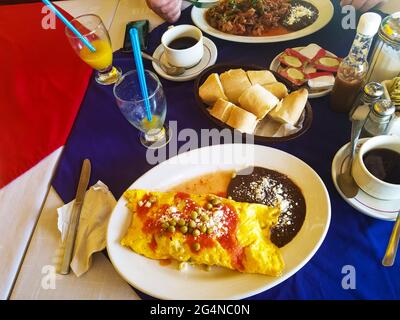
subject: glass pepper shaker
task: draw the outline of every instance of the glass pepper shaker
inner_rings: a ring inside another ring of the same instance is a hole
[[[391,101],[384,99],[386,100],[381,100],[375,103],[372,108],[364,124],[360,137],[370,137],[387,134],[390,128],[390,124],[392,119],[395,112],[395,108]]]
[[[376,102],[380,100],[381,100],[384,95],[385,92],[384,87],[381,83],[375,82],[372,82],[368,83],[364,86],[362,91],[359,96],[356,100],[350,112],[350,117],[358,107],[362,105],[367,105],[372,108],[372,105]]]

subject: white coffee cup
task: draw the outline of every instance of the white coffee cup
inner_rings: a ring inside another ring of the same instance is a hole
[[[357,185],[366,193],[378,199],[385,200],[395,200],[400,199],[400,184],[394,184],[388,183],[379,179],[370,173],[366,167],[363,160],[364,155],[370,150],[383,148],[392,150],[400,153],[400,137],[381,135],[383,136],[378,136],[368,139],[360,148],[357,155],[355,157],[352,167],[352,174]]]
[[[171,26],[162,36],[161,40],[168,63],[173,66],[180,67],[189,68],[194,66],[200,62],[202,58],[204,53],[203,42],[203,37],[202,33],[200,29],[194,26],[190,25]],[[189,37],[193,38],[197,40],[196,44],[186,49],[173,49],[169,47],[172,41],[183,37]]]

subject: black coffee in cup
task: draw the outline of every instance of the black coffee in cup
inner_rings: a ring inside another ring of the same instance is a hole
[[[363,157],[363,161],[368,171],[377,178],[385,182],[393,184],[400,184],[400,153],[389,149],[383,148],[378,148],[368,151]]]
[[[172,40],[168,46],[172,49],[178,50],[182,50],[187,49],[194,46],[198,41],[196,38],[190,37],[182,37]]]

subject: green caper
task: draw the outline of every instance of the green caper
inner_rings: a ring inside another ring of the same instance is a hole
[[[205,214],[201,216],[201,221],[205,222],[209,220],[209,216],[206,214]]]
[[[175,227],[173,226],[169,226],[168,229],[169,232],[174,233],[175,231]]]
[[[200,229],[200,230],[202,233],[206,233],[207,232],[207,228],[206,225],[202,225]]]
[[[162,228],[164,229],[168,229],[169,225],[168,222],[164,222],[163,224],[162,222]]]
[[[197,243],[197,242],[193,244],[193,248],[195,251],[199,251],[201,248],[201,247],[200,243]]]
[[[190,220],[189,225],[191,228],[195,228],[196,226],[196,222],[194,220]]]
[[[155,197],[154,195],[150,197],[149,200],[151,203],[155,203],[157,200],[156,195]]]
[[[193,231],[193,236],[197,236],[196,237],[200,235],[201,232],[199,231],[201,230],[195,229]]]
[[[213,206],[211,203],[207,203],[206,208],[206,209],[210,210],[214,207]]]
[[[168,223],[172,226],[176,226],[176,221],[174,220],[172,220]]]
[[[187,265],[187,263],[183,261],[184,262],[180,262],[178,265],[178,269],[180,270],[183,270]]]
[[[196,211],[199,215],[202,211],[203,210],[199,207],[198,208],[197,206]]]
[[[211,204],[214,206],[217,206],[221,203],[219,199],[214,198],[214,199],[211,200]]]
[[[188,227],[186,226],[182,226],[181,225],[180,230],[183,234],[186,234],[188,231]]]
[[[178,224],[180,226],[184,226],[185,224],[185,220],[181,219],[179,219]]]
[[[192,211],[191,214],[191,218],[194,220],[197,218],[198,214],[196,211]]]
[[[207,228],[207,234],[209,234],[209,235],[213,232],[213,228],[211,227],[209,228]]]

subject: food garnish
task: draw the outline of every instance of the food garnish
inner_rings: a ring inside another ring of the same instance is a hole
[[[128,201],[127,205],[132,214],[131,224],[122,240],[121,244],[146,257],[159,260],[174,259],[178,261],[210,266],[215,265],[229,268],[242,272],[264,274],[274,276],[280,275],[284,266],[283,260],[278,248],[269,240],[271,227],[277,223],[280,211],[279,207],[266,206],[258,204],[240,203],[213,195],[198,195],[176,192],[152,192],[145,190],[127,190],[124,195]],[[147,203],[153,195],[157,200],[148,209],[145,205],[139,206],[139,203]]]

